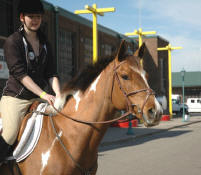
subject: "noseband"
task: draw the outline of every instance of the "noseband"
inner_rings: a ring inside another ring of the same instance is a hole
[[[135,112],[133,107],[137,106],[137,113],[135,114],[139,114],[143,115],[143,111],[145,104],[146,106],[147,101],[151,95],[155,95],[154,91],[150,88],[142,89],[134,91],[127,93],[122,86],[121,82],[120,81],[119,77],[117,73],[117,69],[124,63],[126,62],[124,61],[123,61],[120,63],[115,67],[115,61],[114,64],[114,71],[113,82],[111,96],[111,101],[112,99],[112,94],[114,85],[114,81],[116,78],[119,87],[123,94],[126,100],[127,104],[127,110],[130,114]],[[139,93],[141,93],[142,92],[146,92],[146,97],[143,104],[141,108],[137,105],[136,104],[132,104],[131,99],[130,101],[129,96],[131,96],[135,95]]]

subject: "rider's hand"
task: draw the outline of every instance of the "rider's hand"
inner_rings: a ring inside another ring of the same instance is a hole
[[[41,98],[47,101],[50,105],[53,105],[55,101],[55,96],[48,94],[46,94]]]
[[[60,93],[56,93],[56,98],[60,98],[61,97],[61,93],[59,92]]]

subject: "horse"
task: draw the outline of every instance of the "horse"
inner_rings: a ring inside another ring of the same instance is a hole
[[[148,85],[146,77],[146,73],[140,63],[140,59],[142,59],[145,48],[145,43],[133,54],[129,54],[126,41],[122,41],[116,55],[105,59],[101,59],[95,64],[88,66],[64,86],[61,97],[57,98],[52,111],[50,116],[44,116],[43,122],[43,126],[38,143],[31,155],[24,160],[18,163],[18,165],[22,175],[95,175],[98,167],[97,158],[98,160],[98,148],[101,141],[108,128],[112,122],[119,119],[114,118],[116,111],[121,110],[128,111],[120,119],[127,115],[132,114],[139,118],[147,127],[159,124],[162,114],[162,108],[156,99],[153,91]],[[19,141],[20,136],[17,137]]]

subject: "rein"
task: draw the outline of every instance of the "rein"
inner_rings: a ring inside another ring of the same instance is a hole
[[[131,112],[127,112],[119,117],[111,120],[103,121],[97,122],[99,121],[88,121],[76,119],[69,116],[61,112],[52,105],[52,106],[56,112],[62,116],[71,120],[77,122],[85,124],[105,124],[112,123],[123,118],[124,118],[129,115],[133,113]]]

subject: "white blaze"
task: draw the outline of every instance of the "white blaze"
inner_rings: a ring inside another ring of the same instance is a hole
[[[74,93],[73,96],[76,102],[75,109],[77,112],[81,98],[80,97],[80,91],[78,91]]]
[[[49,149],[44,153],[43,152],[41,156],[42,162],[42,166],[40,171],[40,175],[42,175],[44,170],[48,163],[49,157],[50,159],[51,154],[50,154],[53,147],[57,139],[57,138],[56,136],[52,143]],[[60,131],[58,135],[59,135],[60,138],[62,135],[62,131]]]
[[[145,76],[146,74],[146,72],[144,70],[141,74],[142,77],[144,81],[147,86],[148,88],[149,86],[149,85]]]
[[[75,109],[77,112],[79,105],[79,104],[81,100],[81,93],[82,92],[78,91],[76,92],[75,92],[72,94],[76,102]],[[94,81],[90,86],[90,88],[86,96],[87,97],[90,92],[93,91],[95,92],[96,90],[97,84],[101,76],[101,73]]]
[[[163,112],[162,106],[161,106],[156,98],[155,99],[156,110],[161,113]]]
[[[144,82],[147,86],[149,89],[149,85],[145,76],[146,74],[146,72],[144,70],[141,72],[137,70],[131,66],[130,67],[131,69],[136,72],[139,73],[144,81]]]
[[[100,74],[91,85],[89,91],[94,91],[95,92],[96,91],[96,87],[99,80],[101,76],[101,74]]]

